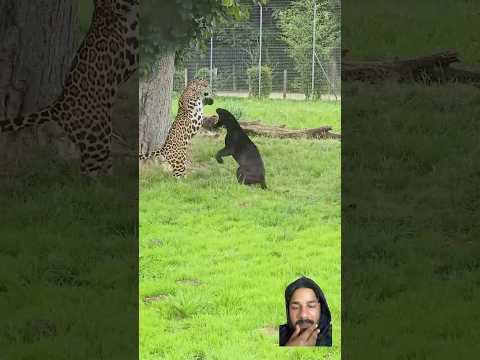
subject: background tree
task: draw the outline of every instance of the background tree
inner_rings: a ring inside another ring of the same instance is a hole
[[[140,107],[139,112],[139,140],[140,152],[149,151],[163,144],[171,123],[171,99],[175,67],[175,60],[179,61],[184,50],[189,48],[190,42],[195,39],[200,39],[211,32],[216,22],[231,18],[239,18],[243,16],[242,7],[237,0],[164,0],[160,1],[152,0],[146,0],[142,2],[140,20],[142,25],[140,29],[140,66],[141,72],[139,98]]]
[[[31,1],[27,0],[0,0],[0,68],[0,116],[12,118],[21,113],[36,111],[42,107],[48,105],[61,91],[65,76],[69,70],[71,61],[79,43],[78,30],[78,4],[76,0]],[[39,129],[26,129],[17,133],[1,134],[0,141],[3,152],[11,147],[14,142],[22,146],[40,141],[51,141],[50,136],[60,136],[60,131],[55,124],[46,124]]]
[[[300,73],[302,87],[307,98],[310,98],[311,88],[311,83],[312,39],[314,0],[299,0],[292,2],[291,7],[279,11],[276,15],[279,21],[279,25],[281,29],[283,38],[287,44],[289,53],[294,61],[296,70]],[[340,47],[340,21],[339,14],[336,10],[339,6],[339,0],[316,0],[317,7],[316,20],[316,51],[320,58],[330,54],[332,48]]]

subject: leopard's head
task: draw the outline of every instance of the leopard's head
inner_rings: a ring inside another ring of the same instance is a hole
[[[213,105],[212,93],[207,80],[203,79],[195,79],[190,81],[184,91],[181,97],[179,102],[181,107],[187,108],[190,102],[193,101],[201,100],[203,105]]]
[[[137,16],[138,9],[139,5],[139,0],[94,0],[95,6],[96,9],[101,10],[112,13],[118,16],[129,17],[133,15]]]

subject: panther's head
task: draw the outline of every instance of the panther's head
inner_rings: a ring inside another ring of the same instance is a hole
[[[179,102],[181,106],[187,108],[191,100],[201,100],[204,105],[213,105],[212,93],[207,80],[205,79],[195,79],[190,81],[184,91],[181,97]]]
[[[223,126],[227,128],[231,127],[233,123],[234,124],[238,122],[236,120],[234,116],[234,115],[227,110],[220,108],[216,108],[216,112],[218,115],[218,119],[216,123],[212,125],[213,130]]]

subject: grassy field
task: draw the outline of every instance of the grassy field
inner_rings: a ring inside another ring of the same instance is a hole
[[[343,84],[348,101],[343,113],[348,116],[349,126],[344,126],[342,156],[342,197],[344,202],[342,244],[342,266],[346,270],[342,279],[346,298],[343,303],[350,316],[345,319],[342,334],[345,346],[361,358],[367,358],[373,351],[381,359],[429,358],[436,359],[471,359],[479,352],[480,334],[475,332],[478,315],[477,305],[480,300],[478,281],[480,275],[478,238],[480,234],[478,210],[480,203],[478,160],[480,151],[478,139],[478,120],[480,116],[480,94],[477,88],[463,85],[450,85],[426,87],[419,85],[386,83],[377,85]],[[374,142],[357,134],[375,134]],[[392,107],[392,102],[406,105]]]
[[[480,62],[478,37],[473,29],[480,28],[480,5],[479,1],[461,0],[440,0],[419,2],[414,0],[408,0],[400,2],[388,2],[380,0],[368,0],[362,2],[361,8],[355,1],[342,2],[342,47],[349,48],[349,56],[356,59],[375,60],[387,58],[424,55],[449,49],[458,50],[462,61],[467,64],[478,66]]]
[[[234,114],[236,118],[242,121],[246,121],[259,120],[263,123],[270,124],[284,124],[293,129],[312,128],[327,125],[332,126],[333,131],[341,132],[341,107],[339,101],[320,102],[320,101],[309,102],[293,100],[271,100],[247,99],[223,97],[216,97],[213,105],[206,108],[205,115],[210,115],[215,114],[215,109],[220,107],[228,110]],[[177,105],[175,101],[174,107],[176,112]]]
[[[268,191],[239,185],[234,177],[235,165],[233,158],[226,158],[224,164],[217,164],[212,155],[223,145],[223,131],[218,138],[197,136],[193,142],[193,167],[186,179],[176,180],[159,167],[151,166],[142,170],[140,188],[140,354],[142,359],[230,359],[340,359],[340,143],[335,141],[288,140],[253,138],[262,153],[266,168]],[[284,291],[286,285],[303,274],[317,280],[327,296],[333,319],[333,348],[287,349],[278,347],[277,325],[285,322]],[[266,122],[280,122],[292,127],[316,126],[328,123],[339,129],[339,111],[329,104],[269,101],[262,105],[256,101],[235,99],[216,99],[215,105],[207,107],[206,114],[213,113],[216,107],[241,110],[246,118],[260,118]]]
[[[136,180],[132,173],[124,172],[117,177],[103,180],[94,184],[86,183],[84,178],[71,173],[71,166],[55,161],[47,161],[39,156],[35,161],[25,163],[29,168],[19,169],[13,177],[3,177],[0,183],[3,190],[0,196],[2,215],[0,262],[0,343],[2,359],[72,359],[99,358],[106,355],[119,358],[135,350],[135,345],[120,340],[135,336],[136,313],[130,311],[131,316],[127,318],[126,308],[135,309],[135,293],[137,260],[136,251],[132,246],[135,242],[136,217],[132,213],[136,208],[135,200]]]
[[[478,163],[479,145],[480,93],[476,87],[456,84],[426,87],[415,83],[398,84],[388,81],[380,84],[342,83],[342,202],[342,230],[343,307],[348,316],[343,317],[342,343],[345,347],[344,355],[351,352],[355,358],[408,359],[471,359],[478,356],[480,340],[477,325],[479,318],[477,307],[480,297],[478,288],[479,266],[479,176]],[[475,66],[480,65],[480,49],[474,29],[480,26],[480,2],[463,0],[385,2],[378,0],[367,0],[360,6],[351,2],[342,2],[342,46],[351,49],[351,58],[377,60],[387,58],[423,55],[446,49],[458,50],[462,62]]]

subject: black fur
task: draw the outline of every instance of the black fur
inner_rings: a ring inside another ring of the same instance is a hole
[[[231,113],[226,110],[219,108],[216,111],[219,117],[218,122],[214,125],[214,129],[222,126],[226,128],[227,132],[225,139],[225,147],[216,153],[215,158],[219,163],[223,163],[222,157],[231,155],[239,165],[237,172],[237,178],[238,182],[248,185],[257,184],[261,184],[261,189],[266,189],[265,176],[265,171],[263,162],[260,153],[255,145],[244,132],[235,118]]]

